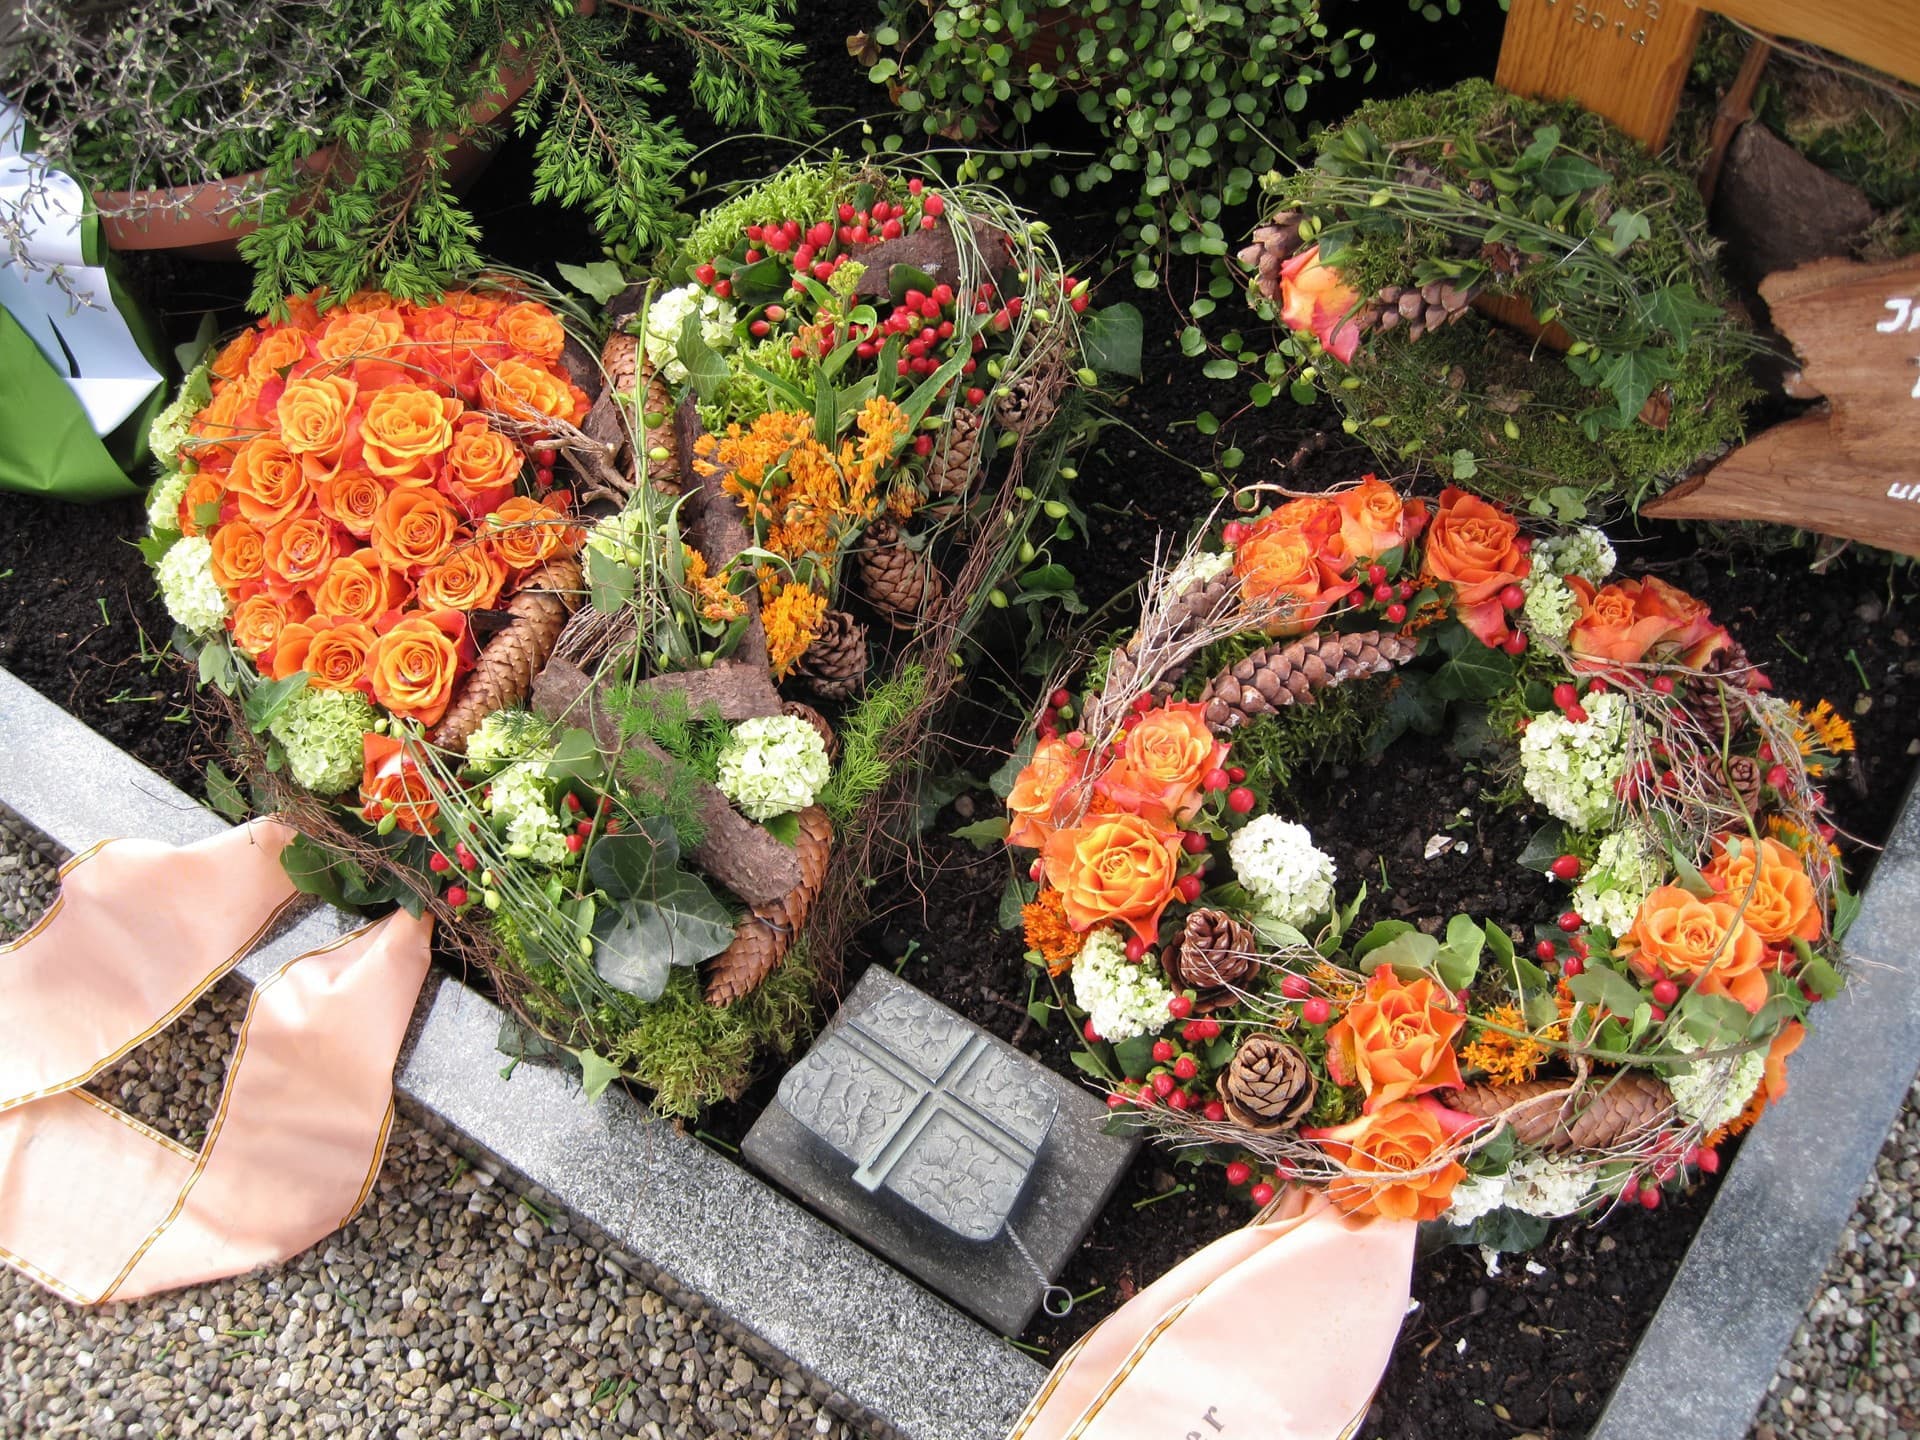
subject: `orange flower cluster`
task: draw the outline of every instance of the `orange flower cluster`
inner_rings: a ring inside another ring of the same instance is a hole
[[[1068,969],[1084,944],[1083,937],[1073,929],[1067,917],[1063,898],[1057,890],[1047,888],[1040,891],[1035,900],[1022,906],[1023,931],[1027,947],[1041,956],[1051,974],[1059,974]]]
[[[1405,500],[1390,486],[1369,473],[1358,485],[1332,496],[1295,499],[1247,528],[1235,546],[1234,569],[1246,596],[1257,601],[1284,600],[1290,603],[1287,617],[1274,630],[1287,636],[1306,632],[1359,587],[1356,572],[1361,564],[1405,549],[1424,531],[1429,519],[1424,502]]]
[[[1497,1086],[1521,1083],[1532,1078],[1549,1054],[1546,1043],[1565,1039],[1564,1024],[1553,1024],[1538,1032],[1531,1032],[1519,1007],[1510,1003],[1492,1007],[1478,1018],[1488,1022],[1475,1039],[1461,1048],[1460,1057],[1467,1067],[1484,1072],[1490,1084]],[[1571,1002],[1561,1001],[1563,1012],[1571,1008]]]
[[[180,530],[210,540],[214,576],[227,598],[234,644],[275,679],[306,670],[318,688],[360,689],[392,713],[432,725],[443,715],[471,647],[464,613],[495,606],[526,572],[579,542],[562,508],[513,493],[527,457],[520,445],[490,426],[488,410],[529,426],[581,420],[589,402],[557,364],[565,333],[549,308],[504,294],[454,292],[432,307],[395,301],[380,292],[364,292],[322,315],[313,295],[290,300],[287,321],[263,321],[228,344],[212,363],[213,397],[191,423],[186,452],[195,467],[179,509]]]
[[[1582,607],[1567,639],[1576,671],[1609,673],[1616,678],[1626,678],[1617,667],[1652,661],[1703,669],[1734,643],[1725,627],[1714,622],[1705,603],[1656,577],[1618,580],[1598,588],[1577,575],[1564,577]],[[1743,682],[1753,689],[1768,689],[1768,682],[1757,672],[1748,672]]]
[[[1371,1114],[1389,1104],[1442,1088],[1456,1088],[1463,1083],[1452,1042],[1467,1021],[1448,993],[1429,977],[1403,981],[1388,964],[1376,967],[1363,993],[1327,1032],[1327,1063],[1330,1076],[1340,1085],[1359,1085],[1366,1094],[1365,1112]]]

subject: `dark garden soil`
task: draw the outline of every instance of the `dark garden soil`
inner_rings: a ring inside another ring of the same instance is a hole
[[[1447,1440],[1460,1436],[1580,1436],[1590,1429],[1712,1198],[1710,1182],[1650,1213],[1636,1209],[1594,1226],[1562,1224],[1534,1256],[1505,1256],[1496,1276],[1478,1253],[1450,1248],[1418,1262],[1410,1314],[1365,1434],[1391,1440]],[[1873,552],[1844,555],[1822,574],[1809,572],[1810,551],[1739,549],[1718,538],[1667,526],[1620,543],[1624,568],[1653,570],[1707,600],[1789,698],[1828,698],[1857,724],[1859,753],[1829,790],[1856,878],[1864,880],[1913,770],[1920,692],[1920,612],[1911,575]],[[170,627],[132,544],[145,525],[138,499],[87,508],[0,496],[0,664],[195,794],[219,740],[194,714],[190,673],[163,653]],[[1327,412],[1281,402],[1253,411],[1179,354],[1173,296],[1191,296],[1202,282],[1191,265],[1174,264],[1164,290],[1126,293],[1146,314],[1145,378],[1120,403],[1076,489],[1092,525],[1086,546],[1063,554],[1090,605],[1116,601],[1110,623],[1129,619],[1127,593],[1161,542],[1177,542],[1216,502],[1197,476],[1233,445],[1245,454],[1238,475],[1309,490],[1348,480],[1372,465],[1338,435],[1323,443]],[[1048,993],[996,916],[1010,861],[950,839],[946,831],[997,806],[984,782],[1021,726],[1012,696],[1035,694],[1039,681],[1019,672],[1023,632],[987,633],[988,654],[974,674],[968,708],[948,723],[956,739],[934,773],[967,772],[975,781],[935,817],[910,873],[875,886],[875,917],[846,959],[845,982],[882,963],[1065,1074],[1076,1038],[1065,1020],[1037,1025],[1028,1004]],[[1487,803],[1500,779],[1452,758],[1437,740],[1411,738],[1372,763],[1326,767],[1301,779],[1286,806],[1338,860],[1343,888],[1368,882],[1367,915],[1434,921],[1463,910],[1531,928],[1560,909],[1550,887],[1512,865],[1539,817]],[[1204,1243],[1244,1222],[1251,1207],[1218,1176],[1175,1166],[1145,1150],[1061,1282],[1084,1297],[1068,1320],[1038,1324],[1021,1340],[1046,1357]],[[510,142],[471,198],[496,254],[532,269],[597,253],[584,227],[564,212],[528,207],[528,151]],[[1379,25],[1416,28],[1382,50],[1385,78],[1396,90],[1490,69],[1496,42],[1485,25],[1424,25],[1393,0],[1363,7]],[[870,18],[863,2],[806,7],[816,91],[831,126],[873,108],[876,91],[846,65],[843,37]],[[210,305],[234,323],[246,276],[231,268],[148,262],[131,276],[182,338]],[[1090,258],[1113,234],[1104,199],[1057,202],[1036,182],[1025,196]],[[765,146],[737,141],[699,163],[709,177],[753,173],[774,157]],[[737,1140],[772,1088],[772,1078],[703,1123],[713,1135]],[[1339,115],[1354,95],[1332,86],[1316,93],[1316,113]],[[1191,422],[1208,409],[1227,421],[1219,436],[1203,437]],[[1427,860],[1429,838],[1443,834],[1467,845]],[[698,144],[717,138],[687,120]]]

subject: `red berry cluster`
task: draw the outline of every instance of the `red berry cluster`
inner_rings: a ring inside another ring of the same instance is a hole
[[[1226,1120],[1225,1108],[1210,1092],[1214,1073],[1203,1055],[1191,1047],[1218,1038],[1221,1031],[1220,1023],[1209,1018],[1192,1018],[1192,994],[1175,995],[1168,1008],[1173,1017],[1187,1021],[1180,1029],[1180,1042],[1163,1037],[1155,1042],[1150,1053],[1154,1063],[1145,1076],[1130,1076],[1108,1095],[1109,1108],[1119,1109],[1131,1105],[1142,1109],[1161,1105],[1178,1112],[1197,1111],[1215,1123]],[[1085,1033],[1090,1041],[1098,1041],[1089,1023]]]
[[[1366,585],[1363,589],[1363,604],[1369,603],[1380,606],[1383,618],[1390,624],[1397,625],[1404,623],[1408,617],[1407,601],[1416,593],[1417,586],[1410,580],[1396,580],[1392,578],[1398,566],[1391,568],[1376,559],[1367,564],[1364,571]]]
[[[438,850],[428,857],[428,867],[433,874],[445,876],[457,871],[443,893],[444,901],[455,910],[463,908],[470,899],[469,889],[464,882],[470,873],[479,868],[479,860],[463,840],[454,844],[452,857]]]
[[[1283,997],[1301,1005],[1301,1018],[1307,1024],[1313,1026],[1326,1026],[1336,1018],[1336,1012],[1327,998],[1313,994],[1312,984],[1306,976],[1296,973],[1288,973],[1281,981],[1280,990]]]
[[[1684,1169],[1692,1168],[1708,1175],[1718,1173],[1720,1162],[1716,1149],[1695,1146],[1683,1149],[1675,1148],[1653,1158],[1645,1170],[1628,1176],[1619,1193],[1619,1203],[1626,1205],[1637,1204],[1648,1210],[1658,1209],[1663,1200],[1663,1187],[1682,1177]]]
[[[1229,1185],[1237,1188],[1254,1181],[1248,1195],[1255,1206],[1263,1208],[1272,1201],[1282,1180],[1288,1177],[1277,1171],[1271,1177],[1263,1176],[1257,1179],[1255,1168],[1243,1160],[1233,1160],[1224,1165],[1225,1177]]]

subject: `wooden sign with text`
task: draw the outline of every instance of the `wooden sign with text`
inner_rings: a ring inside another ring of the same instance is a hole
[[[1641,509],[1661,519],[1749,519],[1797,526],[1920,557],[1920,257],[1874,265],[1827,259],[1768,277],[1760,286],[1778,329],[1791,340],[1802,362],[1798,390],[1826,397],[1827,408],[1767,430],[1700,476],[1692,477]]]

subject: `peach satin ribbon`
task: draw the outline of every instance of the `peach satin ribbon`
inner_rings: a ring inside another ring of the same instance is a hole
[[[1008,1440],[1241,1440],[1345,1440],[1361,1422],[1389,1359],[1407,1307],[1416,1227],[1412,1222],[1352,1221],[1315,1193],[1295,1192],[1278,1203],[1278,1217],[1247,1226],[1191,1256],[1097,1326],[1063,1356]]]
[[[377,1173],[392,1115],[392,1069],[428,965],[429,922],[398,913],[289,963],[254,990],[205,1141],[191,1150],[77,1088],[170,1024],[249,951],[296,895],[277,858],[293,832],[276,821],[257,821],[182,850],[136,839],[108,842],[69,864],[52,910],[0,958],[0,1259],[71,1301],[123,1300],[227,1276],[290,1257],[337,1229],[359,1209]]]

